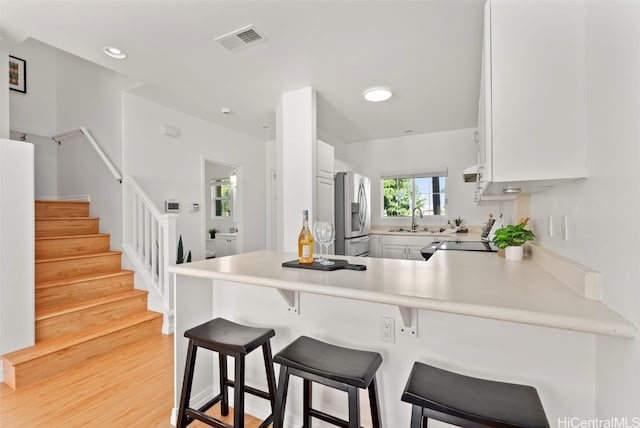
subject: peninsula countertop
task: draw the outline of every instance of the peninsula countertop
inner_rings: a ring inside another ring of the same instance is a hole
[[[583,298],[532,260],[509,262],[493,253],[454,251],[439,251],[427,262],[406,260],[331,256],[367,266],[366,271],[339,270],[331,272],[281,267],[282,262],[296,259],[295,254],[272,251],[257,251],[169,267],[170,272],[180,275],[222,280],[279,289],[394,305],[401,307],[436,311],[591,333],[634,338],[636,333],[635,326],[603,303]]]

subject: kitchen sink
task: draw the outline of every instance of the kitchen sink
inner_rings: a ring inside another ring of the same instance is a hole
[[[441,231],[433,230],[428,230],[424,229],[420,230],[415,230],[400,228],[398,229],[394,229],[388,230],[388,232],[397,233],[411,233],[432,234],[437,234],[439,235],[452,233],[450,232]]]

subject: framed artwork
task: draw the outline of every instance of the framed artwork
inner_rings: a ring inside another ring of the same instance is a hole
[[[12,90],[24,93],[26,93],[27,86],[26,85],[26,61],[17,57],[9,56],[9,88]]]

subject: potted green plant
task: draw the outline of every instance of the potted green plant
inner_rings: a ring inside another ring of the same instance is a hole
[[[518,261],[523,259],[523,246],[525,242],[535,239],[535,235],[532,231],[525,229],[528,221],[523,221],[516,225],[508,225],[496,231],[493,242],[499,249],[505,249],[505,258],[508,260],[513,260]]]
[[[176,264],[189,263],[192,261],[192,257],[190,249],[189,251],[185,258],[184,252],[182,238],[180,234],[179,239],[177,251],[177,257]]]
[[[217,232],[217,230],[216,228],[212,228],[208,230],[211,239],[215,239],[215,236]]]

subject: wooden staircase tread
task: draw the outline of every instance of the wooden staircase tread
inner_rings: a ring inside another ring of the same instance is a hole
[[[99,306],[104,304],[137,297],[147,295],[147,291],[135,289],[114,293],[104,296],[80,302],[62,305],[60,306],[42,309],[40,310],[36,309],[36,315],[35,320],[38,321],[47,319],[53,317]]]
[[[119,276],[126,276],[134,272],[131,270],[122,269],[122,270],[114,272],[104,273],[100,273],[76,276],[64,279],[49,280],[45,281],[36,282],[35,287],[36,289],[40,289],[60,286],[74,283],[87,281],[97,279],[107,278]]]
[[[52,240],[73,239],[83,238],[104,237],[110,237],[110,233],[98,233],[94,234],[90,234],[68,235],[62,235],[50,236],[36,237],[35,240],[38,241]]]
[[[83,204],[88,205],[90,201],[82,200],[66,200],[68,199],[62,200],[57,200],[53,199],[49,200],[45,199],[44,200],[36,199],[35,202],[38,203],[50,203],[61,204],[59,203],[66,204]]]
[[[89,258],[105,256],[110,255],[122,254],[122,251],[108,251],[106,252],[102,252],[69,256],[50,258],[37,259],[35,262],[36,264],[40,263],[44,263],[60,261],[73,260],[77,260]]]
[[[57,352],[62,349],[78,345],[105,335],[114,333],[144,322],[153,320],[158,318],[162,318],[163,314],[151,311],[146,311],[100,325],[88,328],[80,332],[75,332],[62,336],[43,340],[30,347],[19,350],[3,355],[2,359],[14,366]]]
[[[40,220],[53,221],[59,221],[80,220],[97,220],[101,219],[99,217],[85,216],[80,216],[76,217],[39,217],[35,218],[36,221]]]

